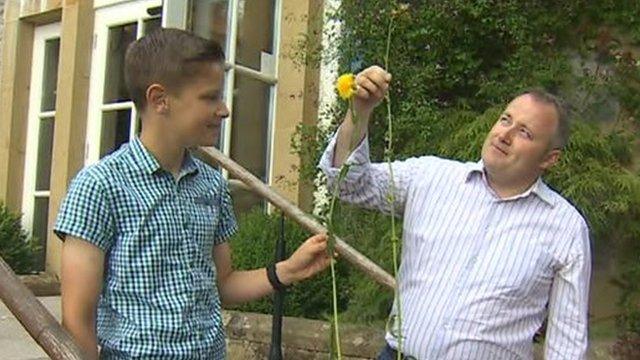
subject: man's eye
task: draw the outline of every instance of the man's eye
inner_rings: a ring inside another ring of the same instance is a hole
[[[523,137],[531,140],[533,137],[531,133],[531,132],[526,129],[521,129],[520,132],[521,136],[523,136]]]

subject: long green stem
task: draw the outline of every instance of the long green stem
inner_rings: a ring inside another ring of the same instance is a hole
[[[387,108],[387,122],[388,126],[387,133],[387,143],[386,154],[389,171],[390,181],[389,194],[388,198],[390,205],[391,229],[392,254],[393,258],[394,274],[396,282],[395,295],[398,325],[396,338],[398,343],[397,355],[397,359],[400,360],[402,356],[402,343],[403,339],[402,332],[402,310],[400,292],[400,287],[398,263],[398,240],[396,232],[395,203],[395,185],[392,166],[393,158],[393,134],[392,121],[391,102],[389,92],[385,96]],[[389,58],[391,39],[393,24],[393,16],[391,16],[388,27],[387,39],[385,57],[385,69],[389,70]]]
[[[337,288],[336,281],[335,266],[334,264],[335,262],[333,258],[331,260],[332,288],[333,286],[333,307],[334,329],[335,343],[338,359],[341,359],[340,340],[339,331],[339,327],[337,301]]]
[[[328,217],[327,223],[329,231],[329,244],[328,248],[329,254],[332,258],[331,259],[332,290],[333,310],[333,334],[332,349],[334,345],[337,352],[337,359],[341,359],[340,341],[339,330],[338,312],[337,299],[337,286],[335,268],[335,262],[333,257],[335,244],[334,215],[335,204],[338,197],[339,189],[341,183],[346,176],[349,169],[349,165],[343,164],[340,169],[339,175],[333,190]]]

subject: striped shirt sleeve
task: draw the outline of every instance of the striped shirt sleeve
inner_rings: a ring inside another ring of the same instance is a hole
[[[547,336],[545,347],[545,359],[549,360],[562,359],[586,359],[588,344],[588,321],[589,287],[591,267],[588,226],[582,221],[573,236],[566,262],[557,272],[552,286],[549,304],[549,314]]]
[[[391,210],[389,198],[390,191],[393,187],[395,213],[402,217],[408,192],[412,179],[418,171],[418,159],[413,158],[402,161],[396,161],[392,163],[393,177],[393,184],[391,180],[389,165],[385,163],[370,163],[369,148],[368,136],[356,147],[345,162],[350,166],[347,175],[340,185],[339,190],[339,195],[342,200],[365,208],[378,210],[388,214]],[[321,158],[319,166],[327,177],[329,190],[332,194],[341,170],[333,166],[334,153],[337,136],[334,135]]]

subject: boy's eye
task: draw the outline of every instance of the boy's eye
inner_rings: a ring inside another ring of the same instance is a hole
[[[510,124],[510,119],[508,117],[504,116],[499,119],[499,123],[504,124],[502,125],[506,125]]]
[[[222,99],[222,96],[218,94],[214,94],[212,95],[208,95],[204,96],[204,100],[215,101],[213,102],[218,101]]]

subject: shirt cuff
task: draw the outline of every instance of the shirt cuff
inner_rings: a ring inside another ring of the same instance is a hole
[[[346,181],[355,180],[361,176],[366,166],[370,164],[369,147],[368,136],[365,136],[363,140],[356,147],[347,158],[345,162],[351,166],[347,174]],[[319,167],[330,180],[337,178],[340,172],[340,168],[334,167],[333,162],[334,157],[338,131],[337,130],[330,140],[328,145],[323,154],[319,163]]]

